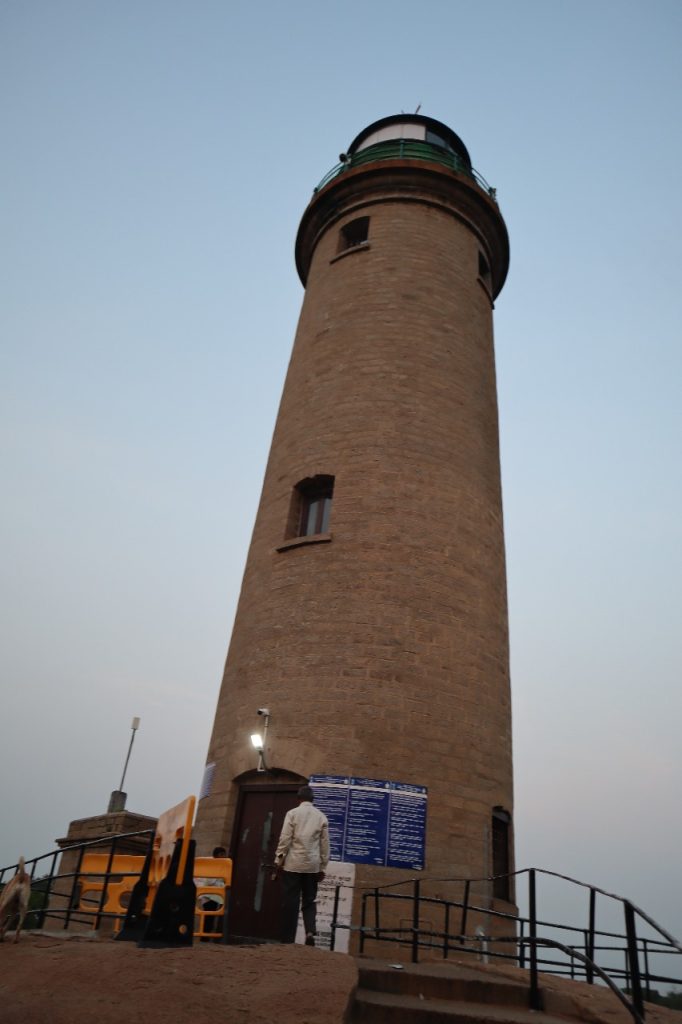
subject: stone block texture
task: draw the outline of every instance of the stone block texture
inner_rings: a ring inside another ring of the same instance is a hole
[[[467,176],[423,162],[396,159],[346,172],[314,196],[300,227],[296,258],[305,284],[305,296],[271,447],[208,754],[217,767],[211,795],[200,802],[196,832],[201,852],[230,839],[240,778],[256,766],[248,735],[256,728],[255,710],[264,705],[272,710],[266,754],[268,765],[304,776],[314,773],[363,776],[426,785],[429,793],[425,876],[485,878],[492,870],[491,815],[496,806],[512,813],[511,723],[507,612],[492,305],[507,272],[507,233],[495,202]],[[328,535],[289,547],[292,498],[297,483],[320,474],[335,477]],[[358,217],[370,217],[366,242],[339,253],[341,228]],[[396,882],[400,872],[358,866],[358,884]]]

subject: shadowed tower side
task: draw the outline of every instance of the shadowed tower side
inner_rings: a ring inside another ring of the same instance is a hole
[[[264,479],[208,755],[215,768],[211,792],[201,800],[196,833],[202,848],[225,842],[235,858],[235,899],[269,898],[264,873],[277,825],[297,783],[312,774],[365,777],[428,787],[425,876],[479,878],[513,867],[511,725],[506,589],[492,311],[508,269],[508,236],[492,190],[474,173],[466,147],[450,128],[425,116],[399,114],[366,127],[314,194],[298,229],[296,260],[305,295]],[[270,772],[258,772],[250,740],[259,706],[271,711],[265,756]],[[357,883],[375,885],[404,877],[394,869],[359,864]],[[246,827],[259,832],[262,856],[246,878]],[[480,898],[513,900],[512,890],[481,885]]]

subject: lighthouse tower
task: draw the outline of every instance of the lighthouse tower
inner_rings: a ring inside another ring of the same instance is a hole
[[[493,191],[473,169],[466,146],[450,128],[426,116],[400,114],[375,122],[361,132],[317,188],[302,218],[296,241],[296,263],[305,294],[264,480],[215,719],[196,831],[202,852],[221,842],[235,859],[231,930],[241,936],[276,938],[279,896],[269,870],[284,812],[295,803],[296,787],[310,778],[332,824],[333,856],[354,865],[355,885],[382,885],[408,877],[485,879],[513,871],[511,723],[506,588],[492,310],[509,268],[508,235]],[[507,878],[475,883],[479,904],[509,910],[515,894]],[[259,731],[263,739],[262,754],[254,750],[249,737]]]

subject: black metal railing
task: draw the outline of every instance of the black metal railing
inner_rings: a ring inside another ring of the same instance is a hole
[[[528,914],[519,916],[493,909],[491,898],[472,897],[472,889],[488,889],[496,879],[440,879],[419,878],[386,886],[360,890],[360,927],[339,923],[340,885],[335,894],[331,944],[334,949],[337,929],[347,928],[359,934],[359,951],[362,956],[371,943],[389,943],[407,948],[413,964],[419,962],[421,951],[437,952],[445,959],[454,953],[510,962],[529,971],[529,1005],[536,1010],[542,1007],[539,974],[548,973],[593,983],[597,980],[610,988],[639,1024],[645,1020],[645,1000],[656,997],[655,985],[678,985],[682,983],[682,944],[629,900],[561,874],[541,869],[526,869],[501,878],[528,878]],[[586,926],[546,920],[538,915],[537,876],[562,880],[590,892]],[[597,896],[611,900],[623,919],[623,932],[597,928]],[[423,893],[425,885],[462,884],[462,899],[445,899]],[[386,917],[398,909],[398,924],[386,924]],[[472,930],[469,923],[476,918],[487,923]],[[672,970],[661,969],[672,963]],[[405,916],[399,917],[404,905]]]
[[[341,885],[336,885],[331,930],[331,950],[335,947],[336,932],[343,928],[358,934],[361,956],[370,943],[387,943],[407,947],[413,964],[419,962],[421,951],[438,952],[444,960],[453,953],[509,962],[529,971],[529,1005],[538,1010],[542,1005],[539,974],[548,973],[594,984],[596,979],[610,988],[639,1024],[645,1020],[645,1001],[656,997],[655,985],[682,985],[682,944],[629,900],[561,874],[541,869],[526,869],[509,875],[475,879],[445,878],[416,878],[386,886],[360,889],[360,925],[356,926],[339,922]],[[145,830],[87,841],[26,861],[37,900],[26,915],[41,929],[48,918],[61,921],[65,930],[73,921],[98,928],[102,919],[121,916],[105,910],[108,886],[119,877],[111,871],[117,849],[133,840],[153,842],[154,830]],[[546,920],[538,914],[537,877],[561,880],[589,892],[586,926]],[[517,880],[526,875],[528,880],[527,917],[494,909],[489,893],[496,879]],[[91,908],[81,906],[80,879],[84,855],[104,845],[108,854],[106,870],[96,873],[88,870],[88,878],[103,879],[102,889]],[[623,932],[597,927],[597,898],[607,899],[623,918]],[[462,899],[448,899],[424,893],[426,885],[462,885]],[[77,858],[69,871],[57,870],[57,860],[67,854]],[[397,908],[407,912],[397,923],[386,923],[387,913]],[[0,886],[15,874],[17,864],[0,870]],[[38,866],[48,860],[48,870],[41,874]],[[472,930],[472,920],[487,923]]]
[[[318,192],[327,184],[345,172],[368,163],[392,159],[406,159],[426,161],[444,166],[475,181],[492,199],[496,201],[496,189],[490,186],[479,172],[472,168],[463,158],[453,151],[429,143],[408,139],[397,139],[371,146],[359,151],[348,157],[330,170],[314,189],[314,193]]]
[[[27,860],[24,865],[31,878],[32,893],[38,894],[37,905],[30,907],[26,916],[27,927],[44,928],[48,919],[61,922],[64,930],[73,922],[99,928],[102,919],[121,916],[115,913],[105,911],[109,885],[117,880],[119,876],[111,871],[114,857],[122,845],[129,845],[131,840],[148,840],[147,847],[153,841],[154,829],[108,836],[70,846]],[[87,852],[93,852],[103,847],[108,854],[107,869],[100,873],[88,872],[88,877],[103,879],[103,886],[98,898],[87,910],[80,907],[80,885],[79,878],[84,857]],[[64,871],[58,870],[58,861],[68,854],[77,858],[72,870]],[[0,886],[16,873],[17,864],[0,869]],[[47,871],[42,871],[38,866],[43,862],[48,862]]]

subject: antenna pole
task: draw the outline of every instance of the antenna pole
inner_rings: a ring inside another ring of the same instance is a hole
[[[132,732],[127,755],[124,766],[119,790],[123,792],[123,785],[133,745],[136,732],[139,727],[140,721],[140,717],[134,717],[132,723],[131,728]]]

